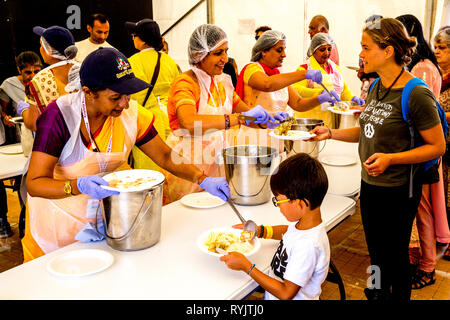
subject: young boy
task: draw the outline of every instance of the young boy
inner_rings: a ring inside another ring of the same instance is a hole
[[[321,285],[328,273],[330,254],[329,243],[324,223],[321,218],[320,206],[326,194],[328,187],[328,181],[327,176],[320,162],[304,153],[300,153],[287,159],[281,163],[276,174],[271,177],[270,184],[272,192],[275,196],[272,200],[289,222],[289,225],[269,226],[258,226],[258,237],[270,238],[281,241],[271,263],[271,268],[268,276],[260,271],[243,255],[237,252],[231,252],[227,255],[222,256],[220,260],[225,262],[230,269],[243,271],[247,273],[265,290],[265,300],[282,299],[293,299],[302,300],[311,299],[318,300],[321,292]]]

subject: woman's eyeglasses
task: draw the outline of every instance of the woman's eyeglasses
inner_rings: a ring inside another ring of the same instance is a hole
[[[288,199],[282,200],[277,200],[275,196],[273,197],[272,198],[272,202],[275,207],[278,207],[279,202],[280,203],[282,203],[287,202],[292,200]]]

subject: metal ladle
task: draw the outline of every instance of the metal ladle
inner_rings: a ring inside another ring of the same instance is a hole
[[[241,215],[230,198],[229,199],[228,197],[227,202],[241,221],[243,225],[243,229],[244,231],[248,231],[252,235],[250,239],[248,240],[252,240],[256,237],[258,230],[257,224],[254,221],[250,220],[245,220]]]
[[[336,99],[326,87],[323,83],[320,83],[320,84],[323,88],[330,96],[332,98],[333,100],[333,98],[337,101]]]

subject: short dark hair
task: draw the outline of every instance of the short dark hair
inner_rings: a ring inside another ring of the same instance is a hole
[[[272,28],[268,26],[262,26],[258,27],[255,31],[255,39],[258,40],[259,36],[257,34],[262,31],[263,32],[270,30],[272,30]]]
[[[311,211],[321,205],[328,189],[328,180],[327,175],[321,163],[316,159],[305,153],[300,153],[286,159],[280,164],[276,173],[271,176],[270,185],[272,192],[275,196],[280,195],[285,195],[288,199],[295,200],[295,199],[308,200]]]
[[[17,67],[21,70],[28,66],[33,65],[40,66],[42,69],[42,63],[40,58],[35,52],[31,51],[26,51],[21,53],[20,53],[15,59]]]
[[[97,13],[89,16],[88,22],[87,24],[92,27],[94,26],[94,23],[96,20],[103,24],[104,23],[108,22],[108,20],[107,16],[101,13]]]

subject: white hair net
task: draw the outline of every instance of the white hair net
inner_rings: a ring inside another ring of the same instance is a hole
[[[334,40],[326,33],[318,33],[311,38],[311,43],[309,48],[307,54],[308,57],[312,56],[314,53],[320,46],[328,44],[332,46],[333,44],[334,46]]]
[[[210,24],[205,24],[196,28],[192,34],[189,41],[188,48],[188,56],[190,65],[194,65],[200,62],[206,57],[208,53],[214,50],[220,46],[225,42],[228,41],[226,33],[220,28],[214,25]]]
[[[42,36],[40,39],[43,48],[46,53],[53,58],[73,64],[71,68],[68,73],[68,83],[65,88],[65,91],[70,93],[76,90],[81,90],[81,84],[79,75],[79,71],[81,64],[73,60],[72,60],[76,55],[77,51],[78,51],[76,46],[72,45],[66,48],[64,53],[65,55],[62,54],[58,51],[50,46],[50,44],[45,40]]]
[[[268,30],[263,33],[253,46],[252,51],[251,61],[256,62],[260,60],[262,55],[261,51],[272,48],[274,46],[280,41],[284,41],[286,40],[286,36],[281,32],[274,30]]]

